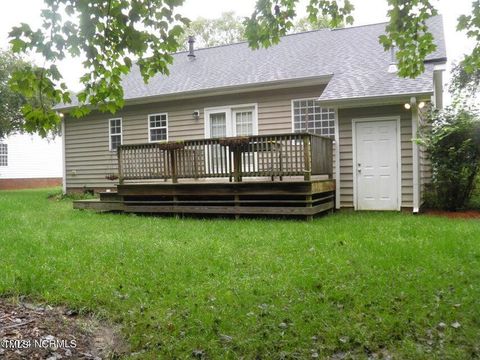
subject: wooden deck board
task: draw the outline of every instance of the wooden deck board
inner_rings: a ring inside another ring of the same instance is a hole
[[[101,194],[101,200],[83,200],[74,202],[74,209],[89,209],[97,211],[117,211],[143,213],[197,214],[256,215],[270,215],[303,216],[307,218],[334,208],[335,184],[333,180],[310,180],[312,181],[269,182],[207,183],[124,184],[118,186],[118,193]]]

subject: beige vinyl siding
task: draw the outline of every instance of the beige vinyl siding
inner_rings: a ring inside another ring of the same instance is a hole
[[[148,142],[148,115],[158,113],[168,113],[168,140],[184,140],[204,138],[204,109],[208,107],[224,106],[256,103],[258,107],[258,126],[259,134],[275,134],[292,132],[292,116],[291,101],[294,99],[319,97],[324,87],[320,86],[308,87],[263,91],[249,93],[191,99],[132,106],[127,107],[115,115],[103,114],[95,112],[84,118],[76,119],[67,116],[65,120],[66,176],[67,188],[113,188],[117,183],[105,179],[106,174],[117,173],[117,154],[109,151],[108,124],[108,118],[118,117],[122,118],[123,144],[143,143]],[[195,110],[200,110],[200,118],[197,122],[192,115]]]
[[[400,104],[399,105],[388,106],[357,108],[338,109],[339,125],[340,167],[340,199],[341,207],[354,207],[353,194],[353,160],[352,137],[352,119],[357,118],[370,118],[390,116],[400,117],[401,122],[400,126],[401,130],[401,154],[402,200],[401,207],[413,207],[413,194],[412,137],[411,113],[403,108]]]

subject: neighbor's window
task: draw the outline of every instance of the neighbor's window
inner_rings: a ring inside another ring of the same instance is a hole
[[[110,151],[116,151],[118,147],[118,146],[122,144],[122,119],[120,118],[116,118],[114,119],[110,119],[109,122],[109,127],[110,147]]]
[[[6,144],[0,143],[0,166],[8,166],[8,145]]]
[[[149,142],[163,141],[167,140],[168,136],[167,135],[167,124],[168,118],[166,113],[159,114],[155,114],[149,115]]]
[[[305,99],[301,100],[293,100],[293,123],[295,132],[311,132],[317,134],[334,138],[335,134],[335,110],[332,108],[321,107],[319,101],[315,99]]]

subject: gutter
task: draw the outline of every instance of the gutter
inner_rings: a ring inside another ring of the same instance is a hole
[[[429,101],[431,96],[433,95],[433,89],[432,91],[412,93],[394,94],[389,95],[367,96],[360,96],[356,97],[344,98],[331,99],[323,100],[321,97],[317,100],[323,105],[328,105],[332,106],[334,105],[340,108],[356,107],[360,105],[363,106],[369,106],[377,104],[387,105],[392,104],[402,103],[409,102],[412,97],[419,98],[422,100]]]
[[[172,93],[168,94],[147,96],[125,99],[125,106],[145,104],[148,103],[188,99],[220,95],[243,93],[255,91],[270,90],[285,88],[293,88],[298,87],[320,85],[327,84],[334,74],[328,74],[326,75],[316,76],[281,80],[261,82],[257,83],[237,85],[202,89],[192,91]],[[70,104],[65,106],[57,106],[53,108],[59,112],[66,113],[80,104],[72,105]],[[93,106],[88,106],[92,109],[96,108]]]

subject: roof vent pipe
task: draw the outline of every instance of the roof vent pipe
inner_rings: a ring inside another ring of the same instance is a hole
[[[390,73],[394,73],[398,71],[397,67],[395,55],[395,48],[393,45],[390,49],[390,64],[388,68],[388,72]]]
[[[188,58],[191,60],[195,59],[194,46],[195,40],[193,36],[188,36],[188,40],[189,48]]]

